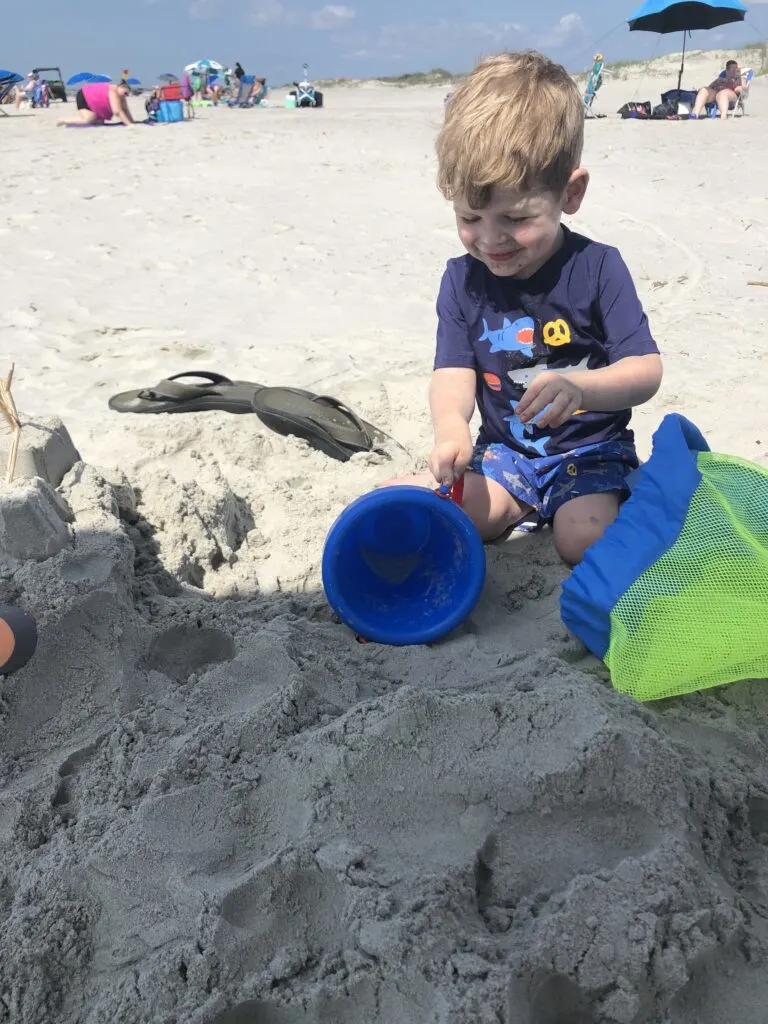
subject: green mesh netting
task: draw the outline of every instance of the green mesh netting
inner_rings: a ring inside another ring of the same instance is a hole
[[[768,676],[768,470],[736,457],[701,451],[696,460],[703,477],[692,498],[683,528],[676,542],[628,588],[611,611],[611,644],[605,657],[615,688],[644,701],[674,696],[738,680]]]

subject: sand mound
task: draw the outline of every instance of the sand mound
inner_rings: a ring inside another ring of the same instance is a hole
[[[137,423],[136,432],[154,431],[155,451],[130,474],[73,461],[57,487],[37,477],[0,491],[0,598],[32,609],[40,624],[40,649],[30,665],[3,683],[0,707],[0,1021],[48,1024],[429,1024],[706,1024],[727,1019],[763,1024],[768,986],[761,964],[768,937],[768,782],[763,768],[767,722],[759,684],[746,684],[648,709],[612,692],[603,672],[564,631],[556,615],[559,568],[546,533],[489,547],[489,583],[471,622],[441,645],[405,650],[359,645],[331,616],[320,589],[319,564],[324,532],[342,506],[390,469],[367,455],[341,466],[293,441],[267,434],[251,419],[214,415],[162,420],[162,447],[156,424]],[[391,427],[383,406],[398,407],[397,386],[357,394],[365,414]],[[9,530],[14,516],[35,529]]]

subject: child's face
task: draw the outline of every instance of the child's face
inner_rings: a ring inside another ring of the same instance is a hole
[[[454,204],[459,236],[467,251],[486,265],[493,274],[500,277],[529,278],[557,251],[561,243],[560,221],[563,213],[576,213],[581,204],[589,180],[586,170],[579,169],[572,174],[564,196],[560,197],[552,193],[524,193],[502,186],[493,187],[490,204],[481,210],[474,210],[459,199]]]

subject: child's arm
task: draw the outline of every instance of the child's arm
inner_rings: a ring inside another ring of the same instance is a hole
[[[579,409],[590,411],[618,411],[643,404],[656,394],[662,380],[662,361],[658,353],[638,356],[628,356],[606,367],[565,373],[544,372],[538,376],[524,394],[516,411],[522,422],[529,422],[549,405],[546,413],[542,413],[536,421],[536,426],[555,428],[561,425]]]
[[[451,367],[435,369],[431,380],[429,397],[435,437],[435,445],[428,459],[430,470],[439,484],[451,484],[463,475],[470,461],[473,449],[469,425],[475,406],[476,372],[472,369]]]
[[[475,354],[459,297],[464,291],[464,268],[460,261],[450,261],[442,278],[437,304],[438,321],[434,370],[430,386],[430,406],[434,428],[435,444],[428,460],[429,468],[438,483],[450,485],[463,475],[473,454],[469,424],[474,411],[477,382]]]
[[[609,366],[592,370],[577,371],[564,375],[581,389],[583,408],[592,411],[618,411],[643,404],[651,399],[657,392],[662,380],[662,360],[659,354],[648,354],[640,356],[628,356]]]
[[[529,422],[539,414],[535,424],[542,428],[557,428],[578,410],[609,412],[624,410],[647,402],[658,390],[662,375],[662,362],[629,271],[617,250],[611,249],[605,252],[598,274],[593,308],[596,321],[604,337],[608,365],[591,370],[565,372],[557,382],[553,373],[543,373],[529,386],[516,411],[522,422]],[[545,414],[540,411],[549,406]]]

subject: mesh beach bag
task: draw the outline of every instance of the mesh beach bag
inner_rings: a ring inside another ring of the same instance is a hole
[[[561,612],[564,624],[607,664],[615,688],[643,701],[675,696],[739,680],[768,677],[768,469],[737,457],[713,453],[696,427],[680,415],[667,415],[654,435],[652,455],[639,472],[632,496],[626,501],[617,520],[591,548],[562,587]]]

